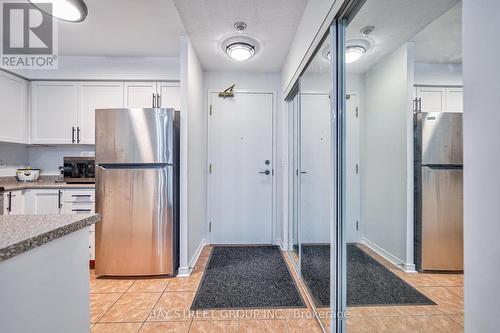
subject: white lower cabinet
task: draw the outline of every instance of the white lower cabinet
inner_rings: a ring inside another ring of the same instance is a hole
[[[95,189],[65,189],[63,193],[63,199],[62,197],[63,205],[63,214],[89,214],[95,212]],[[95,260],[95,228],[93,224],[90,228],[89,239],[89,260]]]
[[[25,194],[23,190],[18,190],[14,191],[9,191],[4,193],[4,215],[20,215],[25,213]]]
[[[28,189],[30,190],[5,192],[5,215],[24,214],[90,214],[95,212],[95,189]],[[89,260],[95,260],[95,228],[93,224],[90,228],[89,239]],[[10,201],[10,212],[9,209],[9,202],[8,195],[12,193]]]
[[[55,189],[33,189],[28,191],[29,209],[29,214],[60,214],[62,206],[62,194],[63,190]]]

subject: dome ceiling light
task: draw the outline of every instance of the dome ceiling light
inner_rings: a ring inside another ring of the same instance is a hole
[[[237,33],[231,35],[222,42],[221,47],[222,51],[228,55],[232,59],[236,61],[241,62],[246,61],[252,58],[257,52],[259,48],[258,42],[253,38],[245,34],[244,31],[246,30],[247,26],[245,22],[237,21],[239,22],[234,23],[234,27]]]
[[[240,61],[244,61],[249,59],[254,56],[255,51],[255,47],[247,43],[243,42],[234,42],[236,43],[229,44],[226,48],[226,52],[228,56],[235,60]]]
[[[363,56],[363,55],[366,51],[366,49],[362,46],[356,45],[352,45],[354,46],[347,46],[345,52],[345,61],[347,64],[352,63],[356,61]]]
[[[83,0],[28,0],[32,5],[41,11],[58,19],[68,22],[80,22],[84,21],[88,13],[87,7]],[[52,13],[46,11],[46,9],[41,5],[47,3],[52,3]]]

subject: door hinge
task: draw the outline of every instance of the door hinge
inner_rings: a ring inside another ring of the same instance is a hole
[[[359,222],[360,221],[356,220],[356,230],[359,231]]]
[[[356,168],[356,174],[359,174],[359,164],[356,164],[355,170]]]
[[[209,174],[213,173],[212,172],[212,164],[209,164]]]
[[[209,232],[211,232],[212,226],[212,222],[209,222]]]
[[[212,109],[213,111],[212,105],[210,105],[209,110],[209,115],[212,116],[212,111],[213,113]]]
[[[357,106],[356,108],[356,118],[360,117],[359,116],[359,111]]]

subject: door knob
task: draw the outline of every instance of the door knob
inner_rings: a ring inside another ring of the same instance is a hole
[[[258,172],[261,174],[269,175],[270,173],[270,171],[269,170],[265,170],[265,171]]]

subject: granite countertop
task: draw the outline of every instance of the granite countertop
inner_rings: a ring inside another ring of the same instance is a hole
[[[0,177],[0,188],[4,188],[4,191],[11,191],[29,189],[53,189],[76,188],[91,189],[95,188],[95,184],[90,183],[86,184],[70,184],[63,182],[58,181],[59,177],[57,176],[41,176],[39,180],[32,182],[19,182],[16,177]]]
[[[88,214],[86,215],[24,215],[0,216],[0,262],[6,260],[61,237],[94,224],[100,221],[100,214]]]
[[[55,189],[74,188],[78,188],[91,189],[95,188],[95,184],[70,184],[63,182],[50,181],[42,180],[32,182],[11,182],[1,183],[0,186],[4,188],[4,191],[9,191],[29,189]]]

